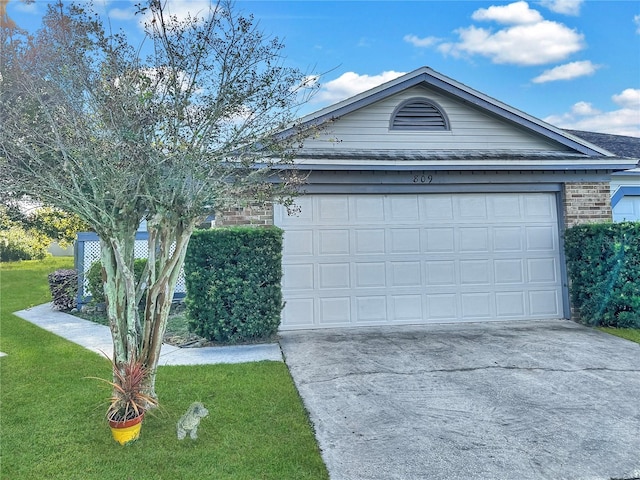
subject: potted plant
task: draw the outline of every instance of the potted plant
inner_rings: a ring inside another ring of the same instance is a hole
[[[106,415],[114,439],[122,445],[138,439],[145,411],[157,405],[157,400],[150,395],[146,393],[145,381],[149,373],[147,367],[134,357],[127,362],[119,366],[111,359],[114,375],[114,380],[110,381],[100,378],[96,378],[108,384],[113,388]]]

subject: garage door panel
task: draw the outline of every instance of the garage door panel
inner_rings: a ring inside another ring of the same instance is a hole
[[[335,264],[322,264],[318,265],[319,281],[317,286],[321,289],[327,289],[350,288],[350,263],[337,263]]]
[[[314,299],[308,297],[306,298],[299,298],[287,299],[282,315],[282,323],[290,328],[310,328],[314,326],[316,316],[314,305]]]
[[[430,196],[421,196],[423,217],[430,223],[437,220],[440,221],[452,221],[454,217],[454,210],[453,199],[451,196],[435,195]]]
[[[456,197],[458,208],[458,218],[467,222],[478,223],[486,222],[488,218],[488,212],[486,199],[486,195],[467,195]]]
[[[492,235],[493,252],[521,252],[523,249],[523,233],[522,228],[518,226],[508,227],[497,226],[493,228]]]
[[[402,322],[422,322],[423,314],[422,296],[418,293],[413,295],[391,295],[391,321]]]
[[[509,222],[520,222],[522,218],[522,200],[520,195],[505,194],[497,198],[491,197],[488,199],[490,212],[490,218],[497,220],[502,223]]]
[[[530,309],[532,317],[533,316],[548,318],[555,316],[559,316],[561,311],[560,306],[560,299],[557,290],[538,290],[529,292]]]
[[[614,213],[623,216],[624,219],[630,219],[631,216],[635,216],[635,198],[630,196],[624,197],[615,205]]]
[[[460,260],[460,283],[464,285],[487,285],[491,283],[491,271],[490,262],[487,260]]]
[[[535,219],[539,221],[550,221],[555,220],[556,216],[555,198],[551,195],[529,194],[523,195],[524,205],[524,213],[527,218]]]
[[[363,324],[376,323],[383,323],[387,322],[387,296],[359,296],[355,297],[356,319],[357,323]]]
[[[282,210],[277,207],[275,216],[284,228],[283,291],[286,303],[283,314],[282,329],[360,325],[470,321],[515,318],[561,318],[563,313],[558,231],[554,194],[520,194],[331,195],[306,196],[306,205],[313,209],[312,216],[303,210],[298,220],[284,222]],[[321,212],[326,208],[342,210],[338,214]],[[306,224],[310,216],[314,218],[315,225]]]
[[[318,255],[350,255],[350,234],[349,230],[345,229],[343,230],[322,230],[318,232]]]
[[[456,262],[452,260],[432,261],[425,261],[426,275],[426,284],[429,286],[456,286]]]
[[[486,227],[462,227],[458,229],[459,247],[459,252],[489,252],[489,229]]]
[[[508,319],[522,317],[525,315],[525,311],[526,299],[525,292],[520,291],[518,292],[497,292],[495,297],[496,301],[496,316],[499,318],[503,318]]]
[[[525,228],[526,247],[528,251],[549,252],[553,252],[557,251],[557,230],[551,225],[544,226],[530,226]]]
[[[318,224],[334,224],[338,222],[341,224],[348,224],[349,220],[349,204],[348,197],[344,196],[315,196],[314,212],[313,216],[317,223]]]
[[[613,220],[617,222],[628,221],[640,221],[640,195],[624,195],[613,207]]]
[[[351,323],[350,306],[351,301],[350,297],[343,296],[345,297],[328,297],[319,299],[320,321],[321,324],[334,325],[348,325]]]
[[[285,291],[304,290],[314,290],[314,277],[315,265],[312,263],[304,263],[302,264],[288,264],[283,266],[283,288]]]
[[[314,235],[313,230],[309,229],[307,230],[291,230],[284,236],[283,247],[289,256],[312,256],[314,252],[314,240],[313,242]]]
[[[386,262],[355,262],[354,267],[355,272],[354,279],[354,288],[358,289],[376,287],[384,288],[387,284],[386,280],[387,276],[386,271]]]
[[[402,196],[388,196],[388,214],[386,220],[393,222],[411,222],[411,223],[419,221],[420,217],[418,199],[417,195],[406,195]]]
[[[559,281],[557,275],[558,270],[557,259],[555,258],[536,258],[527,260],[528,282],[531,283],[544,283],[553,284]]]
[[[361,196],[352,197],[353,199],[354,225],[367,225],[384,222],[385,220],[384,210],[385,206],[384,197],[363,195]]]
[[[475,293],[465,293],[461,294],[462,312],[462,320],[471,320],[488,319],[492,317],[492,310],[491,306],[492,302],[492,296],[491,292],[479,292]]]
[[[512,284],[520,285],[524,283],[524,260],[520,259],[496,259],[493,263],[493,267],[496,284],[507,285],[514,285]]]
[[[313,202],[313,197],[308,197],[302,196],[295,199],[295,204],[298,208],[293,215],[289,215],[286,208],[279,205],[274,210],[274,223],[282,228],[286,229],[289,226],[311,226],[315,225]]]
[[[406,261],[402,262],[389,262],[389,270],[390,286],[395,287],[399,287],[410,286],[419,287],[423,284],[421,272],[422,270],[420,261]]]
[[[444,294],[427,294],[426,298],[428,313],[428,318],[439,321],[449,320],[450,321],[458,319],[458,295],[453,293],[446,293]]]
[[[432,228],[426,229],[426,248],[424,249],[425,253],[434,253],[455,252],[455,233],[453,227],[448,227],[446,228]]]
[[[353,253],[356,255],[364,255],[377,254],[382,255],[386,253],[385,246],[385,229],[355,229],[354,234],[354,249]]]
[[[388,244],[388,253],[393,254],[399,253],[400,254],[411,253],[420,254],[420,228],[392,228],[394,227],[388,229],[388,235],[389,239]]]

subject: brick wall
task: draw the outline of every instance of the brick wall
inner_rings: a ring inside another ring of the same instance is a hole
[[[612,221],[612,214],[610,200],[610,188],[608,182],[579,182],[577,183],[566,183],[564,189],[564,204],[565,226],[569,227],[580,224],[608,221]]]
[[[612,215],[610,203],[610,187],[608,182],[581,182],[577,183],[566,183],[564,189],[564,206],[565,224],[567,228],[575,225],[589,223],[594,223],[612,220]],[[579,313],[570,301],[571,319],[579,322]]]
[[[236,207],[223,212],[217,213],[215,223],[218,226],[222,225],[226,226],[239,225],[273,225],[273,204],[261,204],[259,205],[252,205],[241,207]]]

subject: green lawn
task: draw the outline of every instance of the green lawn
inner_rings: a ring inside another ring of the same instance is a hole
[[[99,382],[85,378],[91,376],[108,377],[110,373],[108,360],[17,318],[11,312],[50,301],[46,275],[58,268],[69,268],[72,260],[50,258],[43,261],[0,264],[0,350],[9,355],[0,359],[1,479],[235,479],[327,479],[328,475],[320,455],[307,417],[286,366],[279,362],[263,362],[247,364],[187,367],[160,367],[156,384],[162,407],[145,420],[140,440],[124,448],[113,441],[104,417],[105,400],[109,393]],[[201,422],[198,441],[176,439],[175,424],[190,403],[197,400],[202,401],[211,413]]]
[[[640,329],[622,328],[600,327],[599,330],[610,334],[615,335],[640,344]]]

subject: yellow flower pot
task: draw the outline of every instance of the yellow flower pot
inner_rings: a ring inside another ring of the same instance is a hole
[[[122,445],[129,443],[138,439],[142,425],[143,415],[136,417],[136,418],[124,421],[117,421],[109,420],[109,426],[110,426],[113,438]]]

